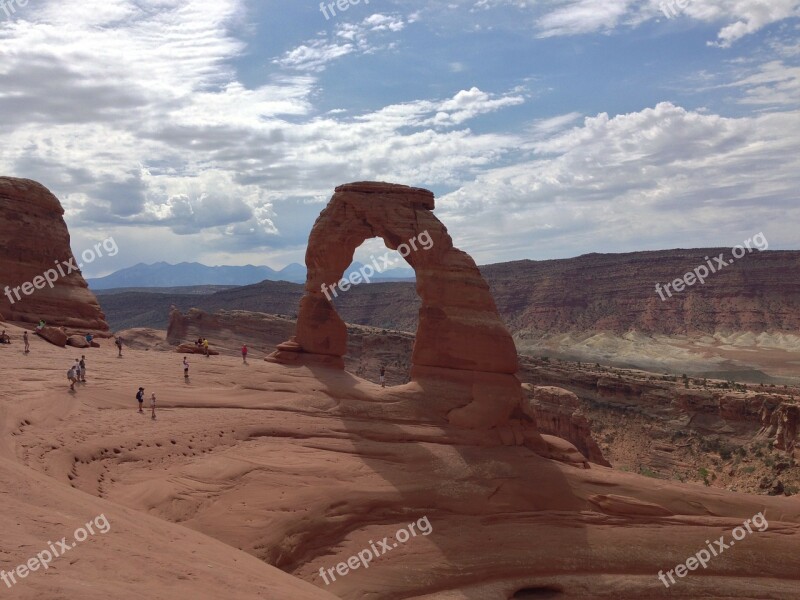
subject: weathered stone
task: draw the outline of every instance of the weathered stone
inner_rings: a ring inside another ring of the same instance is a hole
[[[13,302],[4,294],[0,294],[0,310],[8,322],[37,323],[42,319],[49,325],[63,327],[72,332],[92,332],[102,334],[109,329],[96,298],[89,289],[80,271],[72,270],[64,263],[78,264],[70,248],[70,237],[63,217],[64,211],[58,199],[43,186],[30,180],[0,177],[0,282],[0,289],[28,286],[29,296],[19,291],[20,299]],[[44,276],[49,270],[52,287],[45,282]],[[58,271],[59,264],[64,274]]]
[[[60,328],[49,326],[36,330],[35,332],[38,336],[52,344],[61,347],[66,347],[68,338],[67,334]]]
[[[71,347],[80,348],[82,349],[91,347],[91,344],[83,336],[73,335],[68,337],[66,344]]]
[[[412,360],[412,381],[430,377],[432,370],[442,370],[435,374],[463,385],[468,383],[467,404],[451,409],[448,416],[450,422],[465,428],[491,428],[505,423],[521,399],[520,382],[514,375],[518,369],[516,348],[498,313],[487,284],[470,256],[454,247],[446,228],[433,214],[434,198],[430,191],[400,185],[372,182],[340,185],[312,229],[306,254],[307,278],[304,296],[301,300],[295,339],[296,347],[279,349],[268,359],[289,364],[327,364],[343,368],[343,357],[347,350],[347,329],[330,299],[343,292],[338,285],[356,250],[365,240],[381,237],[387,248],[398,251],[416,271],[417,290],[422,302]],[[479,374],[486,375],[470,383]]]

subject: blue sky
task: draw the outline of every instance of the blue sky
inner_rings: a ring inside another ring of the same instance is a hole
[[[32,0],[24,7],[10,0],[0,7],[0,174],[31,178],[46,184],[64,203],[76,253],[113,234],[121,252],[85,268],[89,277],[141,262],[196,260],[208,264],[266,264],[275,268],[302,261],[308,232],[336,185],[353,180],[382,180],[426,187],[437,193],[437,213],[458,245],[484,264],[508,260],[569,257],[589,252],[616,252],[680,247],[733,246],[763,231],[772,248],[799,249],[800,173],[800,0],[677,0],[669,18],[658,0],[476,0],[448,2],[365,0],[325,19],[318,2],[229,0]],[[356,257],[364,258],[382,246],[373,240]]]

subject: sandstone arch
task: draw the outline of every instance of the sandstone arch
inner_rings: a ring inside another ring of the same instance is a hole
[[[417,290],[422,302],[412,361],[412,382],[434,385],[444,380],[461,390],[469,402],[447,413],[451,423],[467,427],[490,427],[504,423],[521,398],[516,348],[510,335],[500,318],[489,288],[472,258],[454,246],[445,226],[434,215],[434,194],[427,190],[388,183],[360,182],[337,187],[331,201],[318,218],[310,234],[306,258],[308,272],[304,295],[299,308],[296,337],[280,346],[269,360],[285,363],[317,364],[342,368],[347,338],[346,326],[321,290],[338,282],[353,259],[355,250],[367,239],[381,237],[388,248],[395,250],[427,232],[432,242],[430,249],[423,249],[420,244],[405,257],[417,275]]]

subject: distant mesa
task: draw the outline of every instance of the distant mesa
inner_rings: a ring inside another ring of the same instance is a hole
[[[57,263],[69,262],[74,259],[70,246],[70,236],[63,217],[64,211],[58,199],[42,185],[30,180],[5,177],[0,177],[0,288],[0,314],[9,322],[34,324],[43,319],[48,325],[65,329],[67,334],[93,332],[101,335],[108,332],[109,326],[95,296],[90,290],[80,271],[74,271],[58,277],[52,289],[47,285],[29,295],[20,292],[20,301],[12,294],[13,304],[4,291],[6,286],[12,289],[41,277]]]

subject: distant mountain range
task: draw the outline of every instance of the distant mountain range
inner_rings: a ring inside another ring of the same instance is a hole
[[[164,262],[149,265],[141,263],[100,278],[86,279],[92,290],[104,290],[122,288],[165,288],[199,286],[245,286],[267,281],[283,281],[295,283],[304,283],[306,278],[306,268],[301,264],[293,263],[278,271],[266,266],[209,266],[198,263],[181,263],[175,265]],[[403,281],[416,279],[412,268],[395,268],[375,275],[373,279],[381,281]],[[346,274],[361,269],[363,263],[353,262]]]

